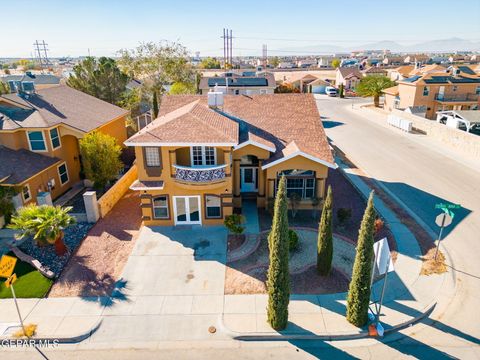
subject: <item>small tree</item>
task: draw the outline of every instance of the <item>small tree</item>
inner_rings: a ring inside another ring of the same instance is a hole
[[[169,94],[172,95],[191,94],[195,94],[196,92],[196,87],[194,83],[176,82],[174,83],[173,83],[169,91]]]
[[[331,187],[329,185],[326,199],[324,203],[319,226],[317,248],[317,270],[319,274],[324,276],[329,274],[331,270],[333,254],[333,237],[332,233],[333,205],[333,196]]]
[[[335,69],[339,67],[340,67],[341,62],[340,61],[340,60],[336,58],[334,59],[333,59],[331,64],[334,69],[335,67]]]
[[[64,230],[75,223],[75,219],[67,213],[71,211],[72,207],[61,208],[60,206],[38,205],[31,204],[19,209],[17,214],[12,217],[11,224],[7,227],[19,231],[16,238],[21,239],[26,237],[33,236],[34,241],[39,245],[55,244],[56,255],[63,256],[67,250],[63,240]]]
[[[349,287],[347,299],[347,320],[354,325],[358,326],[362,326],[366,324],[368,319],[368,310],[370,298],[371,277],[372,265],[374,254],[373,246],[374,242],[374,235],[375,211],[373,202],[374,196],[373,190],[370,194],[365,212],[360,226],[352,277]]]
[[[375,106],[379,108],[379,99],[384,89],[391,87],[395,85],[395,83],[385,76],[370,75],[361,79],[357,87],[356,86],[356,91],[360,96],[365,97],[373,97]]]
[[[80,150],[84,172],[86,177],[94,182],[95,187],[98,189],[104,189],[108,182],[116,178],[123,166],[123,165],[120,159],[121,151],[121,147],[116,144],[116,139],[109,135],[95,131],[88,134],[80,140]]]
[[[288,320],[288,308],[290,292],[289,263],[289,240],[288,217],[287,213],[288,209],[286,190],[286,180],[282,175],[275,200],[274,214],[272,228],[268,238],[269,250],[269,258],[270,262],[267,277],[268,302],[267,311],[267,320],[274,330],[282,330],[287,326]]]
[[[339,96],[340,98],[344,98],[345,97],[344,90],[344,84],[342,84],[344,83],[340,84],[339,89]]]
[[[155,120],[158,116],[159,112],[159,107],[158,102],[157,93],[155,90],[153,93],[153,100],[152,105],[153,117]]]
[[[224,222],[225,227],[229,230],[230,233],[236,236],[240,235],[244,232],[245,228],[245,227],[241,225],[243,222],[243,218],[241,215],[237,214],[233,214],[226,216]]]

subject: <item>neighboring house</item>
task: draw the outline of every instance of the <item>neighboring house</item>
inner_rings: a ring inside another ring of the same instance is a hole
[[[371,66],[362,71],[360,72],[365,76],[386,76],[387,72],[386,70],[380,67],[375,66]]]
[[[404,64],[404,58],[401,56],[388,55],[383,58],[382,63],[385,66],[392,66],[396,65],[399,66],[403,64]]]
[[[354,90],[362,78],[363,76],[361,72],[356,68],[354,67],[340,67],[336,69],[336,80],[335,84],[337,88],[343,83],[345,90]]]
[[[309,85],[314,81],[318,79],[318,77],[314,75],[309,73],[299,72],[294,72],[289,78],[288,83],[290,84],[301,92],[304,93],[310,92],[309,89]]]
[[[426,117],[430,119],[435,119],[437,111],[454,110],[469,110],[478,109],[479,104],[480,86],[480,76],[466,66],[463,70],[457,68],[453,68],[448,72],[439,72],[417,75],[398,81],[398,85],[384,90],[385,96],[385,109],[390,111],[394,108],[403,109],[422,106],[426,106]]]
[[[7,75],[0,77],[0,81],[1,81],[9,85],[12,92],[16,91],[15,87],[19,84],[25,82],[32,82],[36,89],[42,89],[60,85],[60,78],[54,75],[50,74],[34,74],[28,70],[25,74],[21,75]]]
[[[206,94],[210,91],[215,89],[229,95],[242,95],[265,94],[273,94],[276,87],[275,77],[272,73],[264,72],[244,72],[239,74],[232,72],[227,72],[220,76],[210,77],[203,77],[200,81],[199,88],[202,94]]]
[[[283,174],[287,177],[287,195],[298,194],[301,208],[311,208],[324,198],[326,180],[329,168],[336,168],[330,147],[327,140],[313,95],[309,94],[286,94],[239,96],[225,95],[219,92],[211,92],[206,95],[176,95],[163,97],[160,116],[149,125],[127,140],[124,144],[134,147],[137,161],[138,179],[130,188],[140,193],[143,220],[147,225],[222,224],[225,216],[232,214],[234,207],[240,207],[245,198],[255,200],[258,207],[266,207],[273,202],[278,181]]]
[[[79,140],[88,133],[97,130],[115,137],[120,145],[126,140],[125,118],[128,112],[118,107],[64,85],[42,89],[29,88],[30,84],[21,84],[19,93],[0,95],[0,186],[13,186],[18,189],[21,195],[20,205],[36,201],[38,192],[50,192],[51,198],[54,199],[66,192],[72,185],[79,181],[81,168],[79,150]]]
[[[414,54],[412,55],[408,55],[405,57],[403,62],[406,64],[423,64],[427,63],[430,59],[431,58],[427,55],[423,54]]]
[[[432,73],[445,72],[448,70],[443,66],[435,64],[421,66],[417,65],[409,65],[401,66],[397,68],[390,70],[390,79],[394,81],[405,80],[403,79],[409,78],[416,75],[422,75]]]

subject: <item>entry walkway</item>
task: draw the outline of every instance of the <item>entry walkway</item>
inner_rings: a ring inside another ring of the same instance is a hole
[[[242,202],[242,214],[244,217],[245,221],[244,225],[246,234],[258,234],[260,231],[258,216],[258,209],[256,201],[257,200],[245,199]]]

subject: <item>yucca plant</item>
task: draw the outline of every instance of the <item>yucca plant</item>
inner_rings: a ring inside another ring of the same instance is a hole
[[[19,209],[16,215],[13,216],[9,228],[19,231],[17,235],[17,239],[21,239],[32,236],[37,245],[42,246],[49,244],[54,244],[56,253],[59,256],[64,255],[67,249],[63,240],[64,236],[64,229],[76,223],[75,218],[67,214],[72,210],[72,206],[63,208],[59,206],[40,205],[31,204]]]

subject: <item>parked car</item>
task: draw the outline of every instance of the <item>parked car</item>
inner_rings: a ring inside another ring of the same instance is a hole
[[[325,93],[329,96],[333,97],[337,96],[337,89],[331,86],[327,86],[325,89]]]

